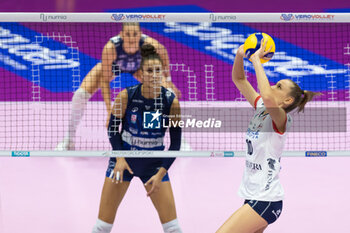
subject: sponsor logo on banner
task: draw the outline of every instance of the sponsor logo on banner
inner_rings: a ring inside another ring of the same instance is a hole
[[[111,18],[116,21],[121,21],[125,19],[125,15],[123,14],[112,14]]]
[[[164,20],[166,16],[165,14],[112,14],[111,19],[117,21],[125,21],[130,20],[134,21],[153,20]]]
[[[211,152],[210,157],[234,157],[234,152],[232,151],[226,151],[222,152]]]
[[[331,14],[281,14],[280,18],[284,21],[294,21],[292,20],[299,21],[308,20],[312,21],[316,20],[319,21],[323,21],[334,20],[335,15]]]
[[[28,151],[12,151],[12,157],[30,157],[30,152]]]
[[[290,21],[294,19],[294,18],[293,14],[281,14],[280,18],[285,21]]]
[[[140,151],[134,150],[132,151],[109,151],[102,153],[103,156],[110,157],[148,157],[146,156],[151,157],[156,153],[154,151],[138,150]]]
[[[306,157],[327,157],[327,151],[306,151],[305,154]]]
[[[209,17],[210,20],[214,22],[217,21],[226,21],[231,22],[229,21],[234,21],[238,18],[234,15],[220,15],[210,14]]]
[[[232,151],[224,151],[224,157],[234,157],[234,152]]]
[[[67,15],[48,15],[43,13],[41,14],[40,15],[40,19],[45,22],[48,21],[66,21],[67,19]]]

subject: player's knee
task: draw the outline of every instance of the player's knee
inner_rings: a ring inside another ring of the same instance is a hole
[[[96,64],[95,68],[94,72],[95,71],[97,76],[102,76],[103,69],[102,68],[102,63],[100,62]]]
[[[82,87],[80,88],[74,93],[72,101],[74,102],[78,102],[84,104],[90,99],[92,95],[87,91],[83,88]]]
[[[182,231],[180,227],[177,219],[175,219],[171,221],[166,223],[162,224],[164,232],[165,233],[182,233]]]
[[[110,224],[103,221],[99,219],[97,219],[96,223],[93,228],[92,233],[110,233],[112,229],[113,225],[114,224]]]

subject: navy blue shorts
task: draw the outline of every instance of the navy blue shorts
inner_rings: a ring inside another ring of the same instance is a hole
[[[244,204],[248,204],[249,205],[264,219],[269,223],[267,224],[271,224],[276,221],[279,217],[282,211],[283,203],[282,201],[272,202],[261,201],[253,200],[245,200]]]
[[[160,164],[158,163],[148,163],[146,162],[147,158],[145,159],[132,159],[128,158],[127,161],[131,169],[133,170],[134,174],[130,174],[128,170],[124,170],[123,177],[123,181],[127,181],[130,182],[134,176],[139,177],[143,183],[146,183],[151,177],[157,173],[160,168]],[[109,163],[106,173],[106,177],[110,177],[112,171],[114,170],[116,162],[115,158],[110,158]],[[169,177],[167,172],[166,175],[163,177],[162,182],[164,182],[169,181]],[[139,162],[143,160],[145,160],[144,166]],[[132,163],[133,161],[137,161],[137,163]]]

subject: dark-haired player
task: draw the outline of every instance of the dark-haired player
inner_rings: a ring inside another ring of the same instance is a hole
[[[106,108],[109,116],[111,109],[111,105],[110,82],[122,73],[129,73],[133,75],[133,78],[126,80],[121,80],[122,85],[131,86],[142,81],[140,66],[141,60],[141,54],[140,47],[145,44],[150,44],[154,46],[162,61],[163,78],[162,81],[163,86],[174,92],[181,99],[181,93],[170,80],[169,65],[169,58],[166,48],[156,40],[142,33],[139,23],[123,23],[123,28],[119,35],[111,38],[104,48],[102,54],[102,62],[95,65],[84,79],[79,89],[74,94],[72,99],[71,112],[68,126],[68,130],[63,140],[56,146],[56,150],[74,150],[75,145],[74,141],[78,125],[83,117],[89,99],[100,89],[101,89]]]
[[[108,131],[110,140],[113,150],[164,150],[164,136],[167,129],[163,127],[162,120],[166,122],[170,120],[175,121],[180,120],[176,117],[180,114],[179,102],[173,93],[161,86],[162,71],[163,63],[155,48],[151,45],[147,44],[142,46],[141,75],[143,82],[135,86],[129,87],[122,91],[117,97],[115,101],[109,123]],[[107,233],[111,232],[117,210],[126,192],[133,177],[139,177],[145,185],[146,193],[151,199],[157,211],[165,233],[182,233],[177,218],[173,193],[167,171],[172,164],[175,158],[127,158],[119,157],[110,159],[102,192],[98,219],[93,229],[92,233]],[[179,150],[181,143],[181,128],[177,127],[170,127],[170,145],[169,150]],[[144,124],[147,113],[150,114],[149,122],[154,124],[151,128]],[[122,127],[121,132],[119,132],[120,123]]]

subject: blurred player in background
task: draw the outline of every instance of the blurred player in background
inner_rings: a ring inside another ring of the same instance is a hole
[[[127,85],[131,86],[141,81],[141,69],[140,71],[141,56],[140,49],[143,44],[150,44],[154,46],[162,60],[163,68],[162,66],[163,76],[162,85],[175,93],[178,98],[181,98],[181,94],[171,81],[169,69],[169,58],[166,48],[156,40],[142,33],[139,23],[123,23],[123,28],[119,35],[111,38],[104,48],[102,54],[102,62],[95,65],[84,79],[79,89],[73,94],[68,130],[64,139],[56,146],[56,150],[74,150],[75,146],[74,141],[78,124],[79,124],[82,118],[88,102],[92,95],[97,92],[100,87],[101,89],[103,98],[106,105],[107,112],[109,118],[111,110],[111,105],[110,82],[122,73],[131,73],[135,79],[133,80],[121,80],[121,82],[128,82]]]
[[[232,79],[236,86],[251,105],[256,109],[255,114],[250,122],[246,135],[247,150],[246,155],[246,165],[243,177],[239,191],[239,195],[245,199],[244,205],[235,212],[220,228],[216,233],[262,233],[268,225],[276,221],[282,212],[282,201],[284,196],[284,192],[279,180],[280,162],[281,157],[286,138],[286,133],[289,129],[291,125],[291,118],[288,113],[298,107],[298,112],[303,111],[306,103],[312,100],[314,96],[320,94],[314,92],[302,90],[296,83],[288,79],[280,80],[274,87],[270,85],[260,60],[269,52],[271,48],[266,52],[266,42],[262,41],[259,50],[254,53],[251,57],[252,62],[255,69],[260,94],[258,94],[247,80],[245,76],[243,62],[244,52],[243,45],[238,49],[232,71]]]
[[[164,137],[166,130],[162,123],[162,119],[169,123],[170,120],[175,122],[179,120],[180,108],[179,102],[176,96],[172,92],[161,86],[162,70],[164,60],[158,55],[155,47],[149,44],[144,44],[141,49],[142,56],[141,67],[141,73],[142,83],[135,86],[129,87],[122,91],[115,100],[108,128],[109,137],[113,150],[164,150]],[[102,192],[98,219],[93,229],[92,233],[107,233],[111,232],[117,210],[134,176],[139,177],[144,184],[148,195],[151,199],[157,211],[165,233],[182,233],[177,220],[174,198],[167,171],[176,158],[127,158],[119,157],[110,159]],[[181,143],[181,127],[170,127],[170,145],[169,150],[179,150]],[[160,123],[159,127],[149,128],[144,125],[145,114],[149,114],[153,112],[150,116],[150,123]],[[121,133],[119,133],[120,122],[122,125]]]

